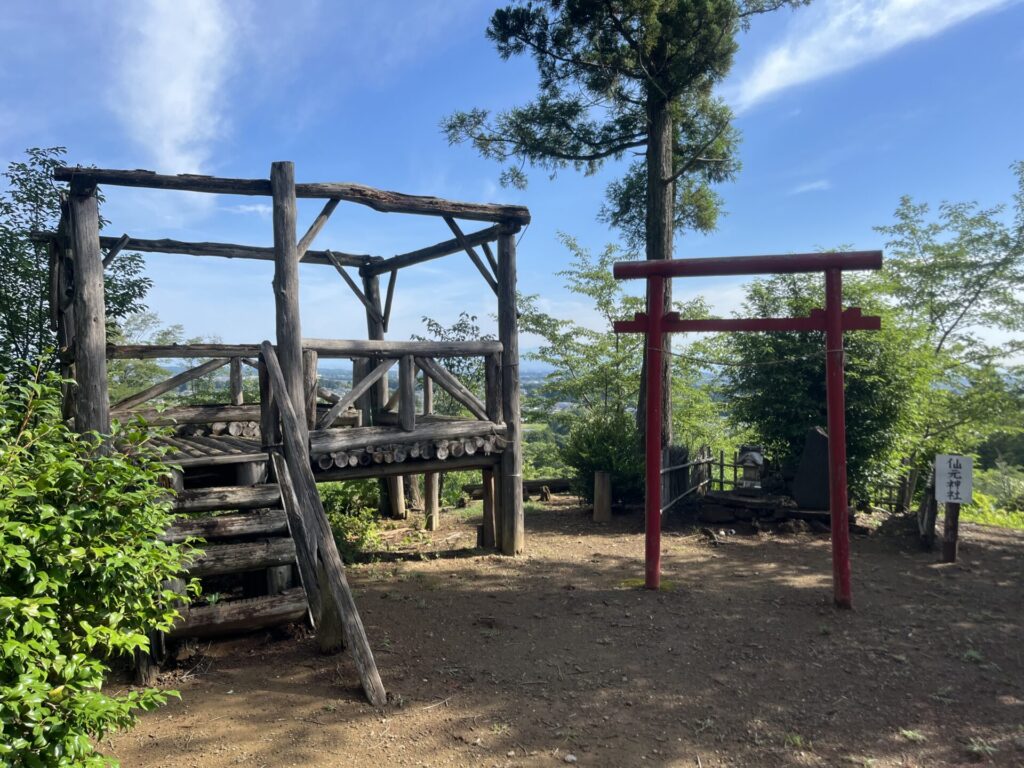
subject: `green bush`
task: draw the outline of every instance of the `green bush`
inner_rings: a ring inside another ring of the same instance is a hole
[[[366,551],[380,548],[382,544],[378,522],[379,485],[376,480],[358,480],[323,484],[319,486],[320,495],[341,556],[347,562],[353,562],[358,555]]]
[[[145,446],[142,425],[124,428],[115,435],[119,445],[131,444],[132,455],[98,453],[96,436],[80,436],[65,427],[60,414],[59,380],[55,376],[29,381],[0,380],[0,707],[0,764],[24,766],[103,766],[117,763],[97,753],[93,744],[110,731],[131,727],[137,711],[161,705],[172,692],[149,690],[110,694],[102,689],[112,661],[148,647],[147,630],[168,629],[177,615],[172,601],[186,597],[160,585],[180,572],[189,548],[157,541],[172,519],[166,491],[158,484],[166,470]]]
[[[613,499],[617,502],[635,501],[643,498],[643,457],[634,416],[624,411],[580,412],[572,423],[562,451],[562,459],[573,475],[574,487],[579,494],[589,501],[593,501],[593,480],[595,471],[606,471],[610,473]]]
[[[981,491],[975,490],[972,495],[973,499],[972,504],[961,507],[961,520],[976,523],[1016,529],[1024,529],[1024,512],[1018,511],[998,507],[998,499]]]

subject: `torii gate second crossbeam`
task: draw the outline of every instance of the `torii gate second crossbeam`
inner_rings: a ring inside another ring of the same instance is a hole
[[[618,279],[647,279],[647,312],[637,314],[633,320],[615,322],[615,333],[645,333],[645,348],[647,352],[645,462],[645,587],[656,590],[660,587],[661,481],[661,433],[663,336],[672,332],[710,332],[823,331],[825,335],[830,505],[834,598],[837,607],[852,608],[846,458],[843,332],[849,330],[880,330],[881,318],[864,316],[859,308],[842,309],[842,270],[876,270],[882,268],[882,251],[862,251],[761,256],[690,259],[615,263],[612,274]],[[825,272],[825,310],[815,309],[805,318],[714,319],[684,320],[675,312],[665,313],[664,300],[665,280],[677,277],[744,275]]]

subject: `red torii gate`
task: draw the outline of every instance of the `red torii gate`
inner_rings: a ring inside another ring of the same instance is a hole
[[[842,309],[842,270],[876,270],[882,267],[882,251],[844,252],[630,262],[617,262],[612,269],[616,279],[647,279],[647,313],[638,313],[633,320],[614,322],[615,333],[644,333],[647,353],[645,463],[645,587],[658,590],[660,583],[661,496],[662,342],[664,334],[686,332],[825,331],[830,507],[834,597],[837,607],[852,608],[850,573],[844,391],[843,331],[850,330],[880,330],[880,317],[863,316],[859,308]],[[719,319],[682,320],[676,312],[664,312],[664,280],[676,277],[743,275],[820,272],[826,273],[825,310],[815,309],[807,317],[791,318]]]

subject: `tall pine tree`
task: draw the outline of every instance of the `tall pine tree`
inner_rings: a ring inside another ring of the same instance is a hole
[[[730,109],[713,91],[729,71],[737,46],[736,37],[754,15],[804,3],[808,0],[520,0],[495,12],[486,33],[504,59],[525,54],[533,56],[539,72],[539,93],[531,103],[493,115],[479,108],[447,117],[442,124],[451,143],[469,141],[484,157],[511,163],[502,174],[504,182],[521,186],[527,181],[523,169],[527,164],[554,172],[570,166],[591,175],[608,159],[621,160],[628,152],[640,155],[608,189],[602,218],[621,229],[628,243],[638,248],[643,243],[647,260],[672,259],[674,233],[683,227],[706,231],[715,227],[720,204],[712,185],[733,178],[739,166],[736,154],[738,139]],[[663,442],[671,440],[670,357],[666,354],[664,370]],[[671,286],[666,284],[666,306],[671,306]]]

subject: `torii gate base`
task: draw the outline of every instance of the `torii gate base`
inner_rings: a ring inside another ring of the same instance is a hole
[[[614,323],[615,333],[645,332],[646,365],[645,500],[645,586],[649,589],[660,588],[661,478],[662,376],[649,373],[662,371],[664,334],[682,332],[710,332],[821,331],[825,332],[831,527],[834,599],[839,608],[852,608],[846,458],[843,331],[850,330],[880,330],[880,318],[863,316],[859,308],[842,309],[842,270],[881,269],[881,251],[672,260],[616,263],[612,271],[616,279],[647,279],[647,314],[637,314],[633,320]],[[825,310],[813,310],[807,318],[716,319],[682,320],[675,312],[664,312],[664,280],[679,276],[714,276],[820,272],[826,273]]]

